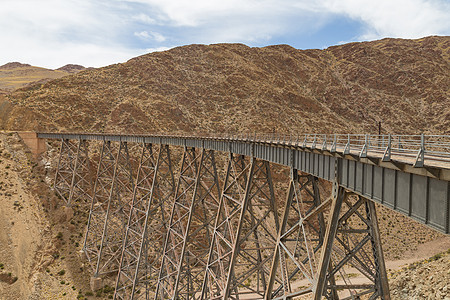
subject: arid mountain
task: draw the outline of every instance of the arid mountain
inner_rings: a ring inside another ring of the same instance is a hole
[[[0,70],[13,70],[19,68],[23,68],[30,67],[32,66],[28,64],[24,64],[17,62],[12,62],[5,64],[1,66],[0,65]]]
[[[36,84],[43,84],[51,80],[72,74],[84,70],[84,67],[76,65],[67,65],[61,68],[54,70],[32,66],[28,64],[24,64],[17,62],[11,62],[13,63],[8,63],[0,67],[0,95],[8,93],[18,88]]]
[[[64,71],[68,73],[78,73],[76,72],[82,71],[86,69],[84,66],[73,64],[68,64],[62,67],[57,69],[59,71]]]
[[[121,132],[231,132],[235,131],[299,133],[306,132],[377,132],[376,122],[383,121],[383,132],[450,134],[450,37],[429,37],[418,40],[385,39],[380,41],[342,45],[322,50],[298,50],[285,45],[255,48],[237,44],[193,45],[137,57],[123,64],[118,64],[99,69],[90,69],[45,83],[30,85],[0,97],[0,129],[19,130],[23,129],[74,130]],[[48,161],[57,161],[55,148],[49,150],[47,158],[35,163],[16,135],[8,133],[0,136],[0,167],[6,201],[2,209],[4,235],[0,234],[0,242],[6,245],[9,237],[13,242],[0,253],[0,261],[6,264],[0,274],[13,274],[4,280],[18,279],[16,285],[3,281],[0,292],[10,298],[53,299],[65,296],[71,299],[87,291],[89,274],[86,267],[81,265],[79,254],[87,211],[75,211],[72,221],[56,204],[59,200],[45,184],[55,178],[44,167]],[[388,269],[390,273],[409,260],[415,261],[448,249],[448,238],[391,210],[378,206],[379,220]],[[442,264],[436,271],[424,270],[428,280],[414,279],[419,286],[435,285],[445,298],[443,281],[430,278],[448,278],[448,254],[445,259],[437,258],[431,266]],[[395,299],[404,299],[404,295],[413,296],[413,281],[404,282],[402,274],[392,277],[392,289]],[[18,255],[16,244],[27,250],[25,265]],[[411,278],[419,276],[414,273],[410,273]]]
[[[193,45],[175,48],[169,51],[152,53],[135,58],[125,63],[86,71],[52,81],[40,86],[25,87],[6,97],[13,107],[29,110],[36,115],[34,122],[9,113],[1,126],[8,129],[33,128],[66,130],[155,132],[159,131],[178,132],[224,132],[249,131],[268,132],[277,131],[295,134],[302,132],[377,132],[376,121],[382,121],[384,132],[399,133],[450,133],[450,37],[428,37],[417,40],[387,39],[378,41],[341,45],[322,50],[298,50],[286,45],[252,48],[239,44]]]

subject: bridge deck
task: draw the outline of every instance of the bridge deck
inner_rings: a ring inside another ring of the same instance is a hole
[[[276,137],[268,135],[260,136],[240,136],[210,137],[167,135],[94,134],[88,133],[38,133],[38,137],[48,139],[105,140],[174,145],[179,146],[196,147],[251,156],[293,168],[329,181],[335,180],[335,167],[337,163],[339,183],[352,191],[402,213],[442,232],[449,234],[450,198],[450,136],[408,136],[336,135],[330,136],[320,135],[306,135],[301,138]]]

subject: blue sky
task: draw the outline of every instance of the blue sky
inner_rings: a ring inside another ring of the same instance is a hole
[[[242,43],[251,46],[264,46],[276,44],[287,44],[300,49],[321,48],[353,41],[367,41],[386,37],[403,38],[418,38],[431,35],[450,35],[450,0],[277,0],[38,0],[1,0],[0,5],[0,65],[14,61],[50,68],[57,68],[69,63],[98,67],[126,61],[133,57],[154,51],[160,51],[187,44]]]

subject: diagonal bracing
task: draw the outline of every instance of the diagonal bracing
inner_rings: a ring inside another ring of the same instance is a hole
[[[87,141],[79,139],[77,144],[66,139],[62,139],[61,142],[60,153],[55,178],[55,182],[54,186],[56,194],[64,201],[64,205],[70,206],[75,202],[90,202],[91,198],[91,189],[90,166]]]
[[[279,227],[278,218],[270,170],[269,162],[251,158],[251,164],[249,168],[244,197],[241,200],[239,211],[230,221],[233,227],[233,236],[231,251],[231,255],[227,269],[227,275],[223,290],[221,292],[221,299],[239,299],[244,296],[247,299],[259,299],[263,298],[268,283],[271,262],[276,243],[277,232]]]
[[[315,287],[317,280],[317,272],[319,257],[319,251],[323,243],[323,239],[325,228],[324,212],[328,207],[331,201],[329,199],[323,202],[321,200],[318,184],[318,179],[311,175],[298,175],[297,170],[291,169],[291,179],[288,190],[283,217],[281,221],[277,244],[274,257],[272,264],[270,283],[267,290],[265,299],[285,299],[291,297],[312,293]],[[279,282],[274,281],[278,278]]]
[[[90,161],[88,153],[88,144],[86,140],[79,140],[78,143],[76,158],[72,180],[71,188],[67,205],[70,206],[76,203],[84,204],[87,203],[91,203],[92,197],[91,195],[92,191],[92,176],[90,166]]]
[[[320,299],[324,296],[328,299],[358,299],[364,295],[370,299],[390,299],[389,290],[378,228],[374,203],[360,196],[350,194],[335,183],[335,190],[323,246],[318,272],[318,278],[316,288],[314,292],[314,299]],[[352,283],[350,272],[360,278],[359,283]]]
[[[55,191],[68,206],[85,199],[92,201],[83,249],[93,269],[94,277],[117,276],[115,299],[294,299],[306,297],[334,299],[349,299],[361,297],[390,299],[374,203],[347,191],[335,181],[333,197],[322,201],[319,191],[318,179],[311,175],[301,175],[292,168],[282,220],[278,220],[269,162],[230,153],[223,191],[219,188],[214,151],[185,147],[179,177],[175,188],[168,145],[142,144],[142,153],[137,175],[134,182],[127,143],[104,142],[99,161],[93,196],[90,196],[90,182],[88,148],[85,140],[78,139],[78,143],[63,138],[55,177]],[[356,275],[359,282],[351,282]]]
[[[91,207],[83,249],[94,271],[94,277],[98,277],[103,275],[114,274],[118,270],[124,234],[125,232],[133,190],[133,182],[127,144],[126,142],[120,142],[118,149],[114,148],[110,141],[104,141],[98,166],[97,175]]]
[[[57,168],[56,170],[54,187],[56,194],[64,201],[64,205],[68,205],[70,201],[72,190],[73,177],[76,172],[76,167],[77,155],[79,147],[72,141],[67,139],[61,139],[61,143],[59,156]]]
[[[233,251],[233,244],[236,239],[236,222],[238,219],[242,208],[242,204],[246,194],[246,186],[249,174],[250,166],[250,161],[243,156],[230,153],[225,180],[211,242],[202,291],[203,299],[219,299],[223,297],[230,262]]]
[[[326,278],[327,278],[325,296],[329,299],[333,299],[333,294],[342,294],[343,297],[346,296],[357,298],[365,295],[370,299],[390,299],[386,271],[382,255],[381,242],[379,238],[378,227],[374,203],[360,196],[353,195],[344,197],[342,202],[340,218],[339,218],[329,266]],[[353,274],[359,274],[359,277],[365,278],[365,282],[353,283],[350,281],[352,276],[348,276],[349,271]],[[338,275],[341,280],[333,280]]]
[[[161,267],[158,280],[155,299],[200,299],[204,272],[206,266],[212,229],[219,203],[219,196],[220,192],[214,155],[214,151],[203,149],[199,151],[194,148],[185,147],[175,197],[164,247]]]
[[[148,144],[143,144],[140,164],[134,189],[133,199],[125,235],[114,299],[149,299],[154,297],[154,289],[160,267],[165,235],[166,234],[175,185],[169,148],[167,145],[155,146]]]

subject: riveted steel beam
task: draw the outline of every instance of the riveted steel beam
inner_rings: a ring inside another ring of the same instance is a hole
[[[116,273],[119,266],[123,240],[129,212],[130,205],[133,193],[133,179],[129,156],[127,142],[120,142],[117,150],[109,141],[104,141],[98,166],[97,176],[94,191],[87,227],[83,249],[94,271],[94,277]]]
[[[185,147],[176,194],[168,229],[163,253],[162,262],[157,285],[155,299],[200,299],[202,286],[212,232],[211,232],[219,205],[220,192],[214,155],[214,151],[204,150],[196,151],[196,149]]]
[[[143,144],[141,157],[135,185],[132,203],[125,235],[114,297],[116,299],[149,299],[154,297],[154,287],[156,283],[161,261],[161,256],[168,224],[170,210],[172,203],[175,185],[169,148],[167,145],[155,146],[148,144]]]
[[[252,176],[253,169],[250,164],[249,160],[242,155],[235,155],[230,152],[223,188],[221,195],[219,207],[214,227],[208,258],[202,290],[202,299],[218,299],[222,298],[225,291],[225,286],[231,258],[233,251],[233,245],[236,238],[236,229],[235,222],[239,216],[242,208],[243,202],[248,196],[246,189],[247,180]]]
[[[66,139],[61,139],[61,143],[58,162],[55,175],[54,186],[55,191],[59,198],[63,200],[64,205],[69,205],[73,189],[73,185],[74,177],[76,173],[76,164],[78,155],[78,149],[79,149],[73,141]]]
[[[272,263],[270,283],[266,292],[265,299],[288,299],[300,294],[312,293],[317,281],[317,267],[319,259],[318,252],[321,248],[323,243],[325,228],[324,212],[328,209],[331,201],[327,200],[322,203],[318,183],[318,179],[310,175],[298,175],[297,170],[291,168],[291,178],[287,194],[284,211],[277,240],[277,244],[274,257]],[[274,283],[278,277],[278,282],[274,287]],[[295,284],[301,280],[301,285]]]
[[[246,185],[245,195],[241,202],[239,213],[239,217],[235,223],[235,236],[233,240],[231,256],[226,281],[222,295],[222,299],[238,299],[244,295],[252,297],[263,298],[269,279],[270,266],[276,244],[276,239],[279,223],[277,212],[269,163],[252,158],[248,177]]]

